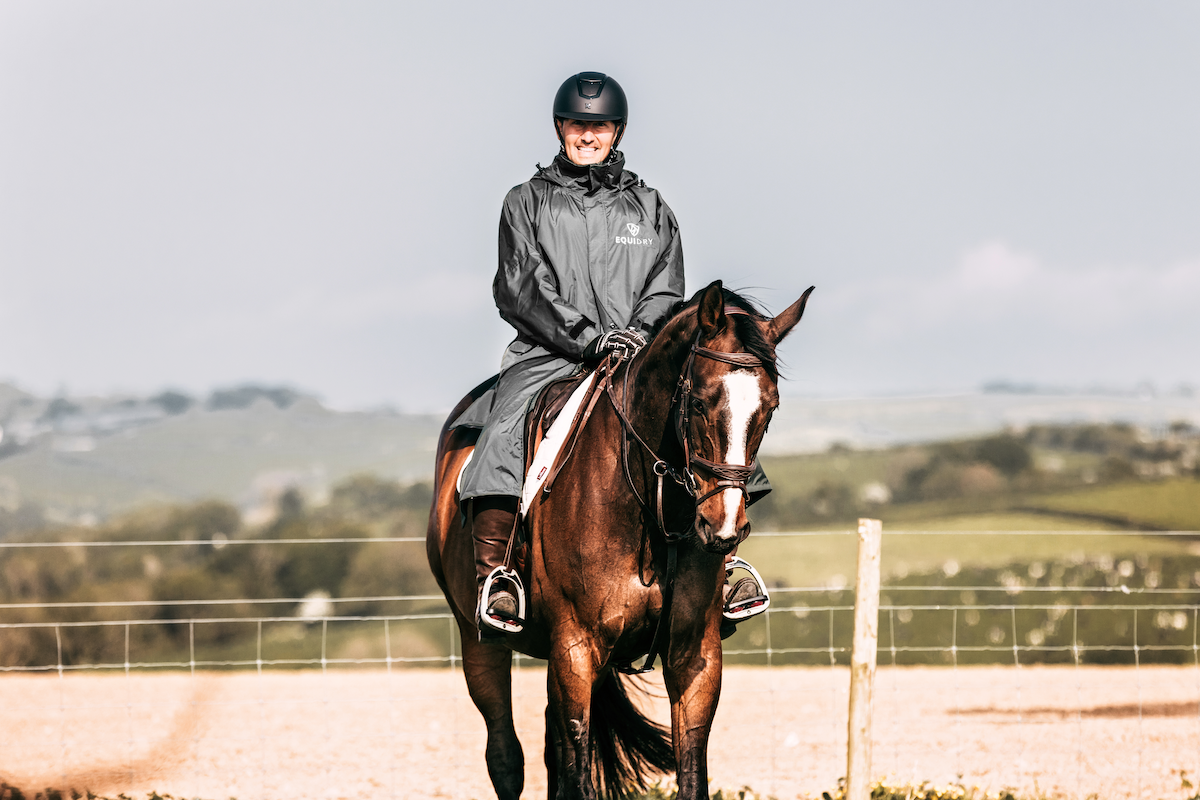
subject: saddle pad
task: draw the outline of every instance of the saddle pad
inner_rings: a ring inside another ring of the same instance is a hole
[[[462,490],[462,480],[468,466],[472,461],[475,450],[473,448],[464,461],[459,471],[456,481],[456,491],[459,496],[461,496]]]
[[[523,517],[542,487],[571,431],[581,404],[596,380],[596,372],[593,372],[577,386],[551,426],[545,437],[537,446],[536,453],[526,474],[521,496],[519,512]]]

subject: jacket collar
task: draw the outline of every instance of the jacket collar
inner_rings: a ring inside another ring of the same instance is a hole
[[[599,164],[583,166],[577,165],[570,161],[563,152],[559,153],[549,167],[543,168],[539,167],[538,177],[564,187],[581,189],[588,195],[594,194],[604,189],[615,190],[623,189],[637,182],[637,175],[624,169],[624,154],[614,149],[607,160]]]

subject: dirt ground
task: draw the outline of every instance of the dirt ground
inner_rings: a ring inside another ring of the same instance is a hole
[[[483,760],[484,730],[457,670],[380,671],[180,673],[0,675],[0,777],[25,788],[77,786],[138,797],[153,789],[185,797],[257,799],[421,797],[492,798]],[[984,668],[880,668],[876,682],[873,772],[895,780],[948,782],[960,775],[968,786],[1011,787],[1081,798],[1181,798],[1179,770],[1200,776],[1200,669],[1196,668],[992,667]],[[779,799],[820,795],[844,772],[848,675],[846,668],[739,668],[728,668],[710,750],[712,789],[748,787]],[[527,755],[526,798],[547,796],[542,759],[545,670],[525,667],[516,674],[517,723]],[[661,719],[667,711],[661,698],[652,707]]]

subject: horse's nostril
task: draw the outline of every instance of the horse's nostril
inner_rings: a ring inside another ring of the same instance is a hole
[[[749,534],[751,527],[751,523],[747,520],[742,524],[738,526],[737,530],[737,534],[742,537],[743,537]]]

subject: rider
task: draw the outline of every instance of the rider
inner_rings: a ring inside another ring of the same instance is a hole
[[[520,631],[518,596],[524,592],[513,572],[492,582],[488,598],[481,596],[486,579],[502,565],[514,526],[524,469],[523,423],[529,399],[550,381],[570,374],[582,363],[597,363],[613,350],[631,356],[644,345],[651,330],[684,295],[683,251],[675,217],[660,195],[624,167],[624,156],[617,148],[627,124],[627,100],[619,83],[601,72],[583,72],[566,79],[554,97],[553,121],[561,149],[552,163],[506,195],[499,225],[499,266],[492,287],[500,315],[518,331],[502,358],[501,370],[474,454],[462,477],[460,497],[467,508],[474,542],[480,598],[476,614],[482,634]],[[725,613],[729,620],[743,619],[765,609],[765,595],[753,577],[740,579],[727,594]],[[747,487],[751,500],[761,497],[771,488],[759,471]]]

